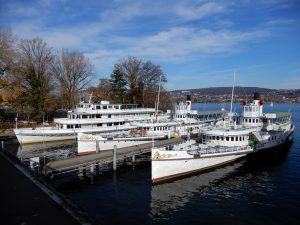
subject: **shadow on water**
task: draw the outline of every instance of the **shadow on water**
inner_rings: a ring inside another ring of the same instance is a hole
[[[198,216],[201,216],[209,221],[218,221],[217,217],[223,218],[221,222],[235,222],[226,215],[230,207],[235,208],[241,203],[241,209],[235,210],[238,212],[230,212],[232,217],[239,217],[239,212],[244,213],[243,210],[249,207],[253,210],[251,206],[255,207],[260,204],[264,204],[260,197],[273,192],[275,188],[274,180],[278,171],[286,161],[288,155],[291,148],[292,142],[273,151],[263,152],[251,155],[240,161],[212,171],[205,173],[163,184],[152,186],[151,195],[151,211],[149,214],[153,224],[166,223],[170,220],[179,221],[193,224],[200,221]],[[194,220],[191,218],[198,218],[198,220]],[[214,213],[215,218],[211,217]],[[185,211],[185,215],[183,216],[183,211]]]
[[[121,224],[125,221],[130,224],[175,224],[199,224],[199,215],[208,222],[215,221],[232,223],[236,217],[241,221],[247,222],[244,218],[248,212],[253,212],[258,208],[265,210],[270,207],[271,212],[276,205],[273,200],[268,200],[266,204],[264,201],[268,196],[276,191],[276,177],[285,163],[291,147],[292,143],[274,151],[252,155],[240,161],[212,171],[178,180],[168,183],[152,186],[151,183],[151,167],[149,162],[140,164],[134,167],[126,165],[119,166],[117,173],[109,172],[91,177],[89,176],[83,177],[77,175],[74,180],[67,182],[56,184],[56,189],[65,194],[88,211],[103,224]],[[271,213],[270,211],[265,211],[266,214]],[[239,213],[244,217],[239,218]]]
[[[151,165],[148,161],[135,166],[121,165],[115,173],[109,172],[92,176],[83,176],[77,173],[73,175],[73,179],[63,179],[51,182],[54,187],[90,213],[102,224],[124,224],[124,220],[129,224],[200,224],[210,224],[214,223],[231,224],[282,224],[286,222],[294,225],[300,208],[299,202],[293,202],[297,198],[295,180],[292,180],[293,184],[289,183],[288,176],[294,168],[290,169],[285,168],[291,166],[290,157],[295,151],[295,144],[291,142],[273,151],[250,155],[242,160],[224,167],[205,173],[196,175],[156,186],[151,186]],[[28,151],[23,148],[21,156],[28,160],[32,157],[43,157],[45,153],[49,154],[49,160],[65,157],[69,154],[75,154],[76,143],[64,146],[57,142],[57,146],[39,149],[36,144]],[[18,152],[18,146],[14,144],[16,155]],[[284,216],[280,217],[283,212]],[[251,217],[248,215],[256,215]]]

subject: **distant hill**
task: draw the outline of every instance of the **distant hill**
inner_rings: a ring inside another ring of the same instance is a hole
[[[231,94],[232,90],[232,87],[212,87],[208,88],[189,89],[179,90],[170,91],[173,93],[184,93],[189,94],[187,93],[202,95],[224,95]],[[250,95],[254,93],[254,92],[258,92],[263,94],[266,93],[276,93],[279,91],[275,89],[271,89],[256,87],[244,87],[236,86],[234,91],[236,95]]]
[[[256,87],[244,87],[236,86],[234,92],[234,97],[235,101],[242,98],[245,99],[251,99],[254,93],[256,92],[260,93],[263,100],[271,102],[300,102],[300,89],[272,89]],[[230,100],[231,97],[232,87],[211,87],[209,88],[187,89],[179,90],[175,90],[170,92],[173,98],[178,100],[182,100],[186,98],[186,95],[191,95],[194,102],[221,102]]]

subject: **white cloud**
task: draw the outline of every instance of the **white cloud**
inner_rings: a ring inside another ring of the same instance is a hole
[[[147,37],[134,41],[135,45],[134,49],[139,49],[143,54],[158,58],[164,61],[177,60],[183,61],[185,56],[193,57],[193,54],[204,54],[227,53],[231,53],[235,51],[234,47],[244,42],[249,41],[258,40],[267,35],[266,32],[260,31],[254,31],[242,32],[230,30],[224,30],[216,31],[205,29],[201,29],[177,27],[165,32],[161,32],[156,35]]]
[[[66,48],[82,51],[90,58],[98,71],[102,74],[109,75],[114,64],[129,55],[139,57],[163,65],[190,65],[202,57],[230,55],[236,52],[240,53],[248,49],[248,44],[265,39],[267,36],[276,35],[281,25],[288,25],[296,22],[289,17],[281,18],[263,14],[272,10],[277,10],[288,5],[285,0],[248,1],[226,0],[219,1],[197,0],[184,1],[176,0],[161,1],[157,0],[141,0],[137,1],[123,0],[91,2],[91,4],[83,3],[80,9],[80,1],[73,4],[65,0],[42,0],[35,3],[25,4],[10,2],[4,5],[5,12],[0,17],[0,24],[7,23],[19,37],[26,38],[41,37],[51,46],[56,49]],[[254,10],[260,17],[253,21],[249,18],[244,18],[240,21],[240,16],[245,12],[249,14]],[[199,66],[193,71],[188,74],[193,77],[199,70]],[[66,12],[67,8],[71,11]]]
[[[183,3],[178,4],[175,8],[176,12],[176,14],[186,20],[192,20],[199,19],[215,14],[223,12],[226,8],[226,6],[224,4],[215,2],[204,2],[206,3],[198,4],[181,4]]]
[[[270,20],[266,22],[266,25],[275,26],[282,25],[286,25],[291,24],[295,22],[295,20],[289,19],[277,18],[279,19]]]
[[[10,3],[5,5],[5,8],[3,8],[3,12],[5,10],[6,12],[4,13],[8,16],[15,17],[23,16],[21,17],[31,17],[38,16],[40,13],[38,9],[34,7],[29,6],[31,5],[24,4],[12,2]]]
[[[96,68],[100,70],[108,70],[112,68],[115,63],[129,55],[143,58],[162,63],[177,63],[184,64],[199,57],[207,55],[224,54],[230,54],[236,52],[238,47],[243,43],[251,41],[256,41],[265,37],[267,33],[263,31],[242,32],[226,30],[219,31],[215,31],[203,29],[199,29],[179,27],[175,27],[167,31],[160,32],[157,34],[144,37],[127,38],[117,37],[111,38],[111,44],[115,44],[115,48],[110,48],[106,46],[102,46],[102,48],[94,51],[90,51],[87,55],[96,63]]]

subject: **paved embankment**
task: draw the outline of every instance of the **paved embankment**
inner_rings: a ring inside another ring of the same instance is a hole
[[[14,135],[13,129],[0,129],[0,140],[5,140],[9,139],[16,138],[15,133]]]
[[[82,221],[78,222],[74,217],[62,208],[63,207],[59,202],[59,198],[48,189],[44,187],[33,178],[30,178],[31,174],[25,174],[27,173],[21,170],[24,169],[10,160],[0,151],[0,180],[1,178],[0,193],[1,197],[0,204],[0,217],[1,224],[9,225],[11,224],[38,225],[42,224],[45,225],[62,224],[66,225],[85,224],[89,224],[88,222]]]

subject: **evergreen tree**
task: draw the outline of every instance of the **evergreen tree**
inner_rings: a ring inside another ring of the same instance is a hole
[[[124,76],[119,69],[115,68],[111,75],[110,84],[112,91],[112,93],[114,96],[115,101],[119,103],[124,103],[125,96],[127,88],[126,90],[126,87],[127,83],[124,78]]]

